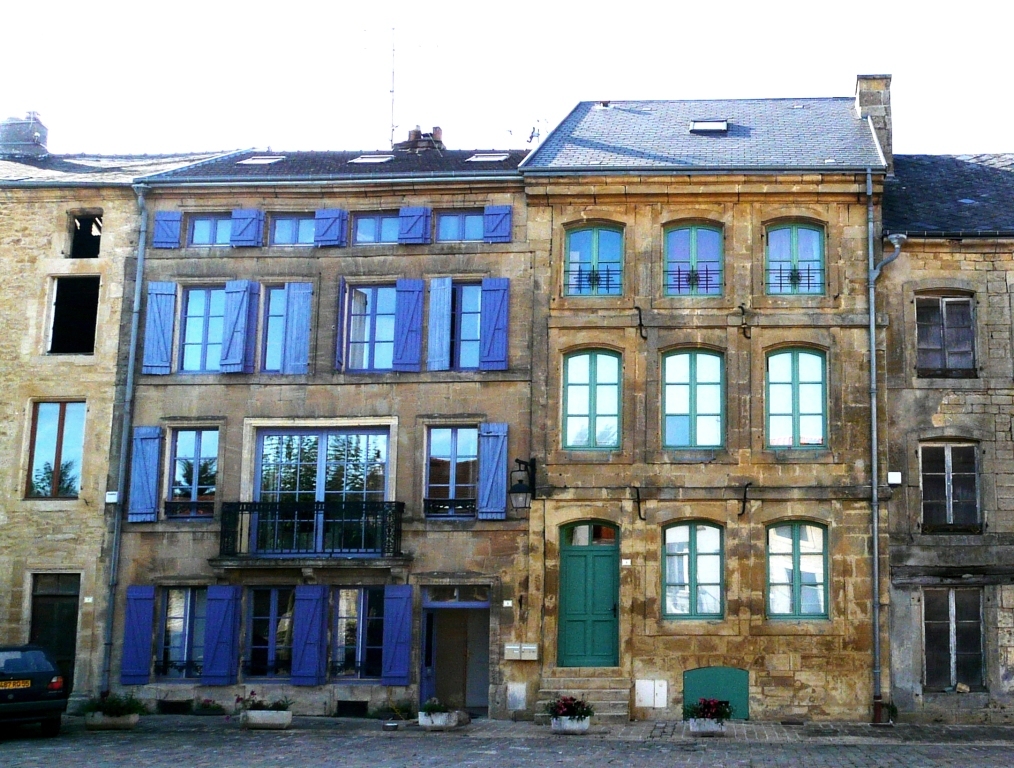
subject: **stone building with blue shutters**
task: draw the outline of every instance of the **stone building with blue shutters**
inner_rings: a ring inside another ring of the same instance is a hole
[[[354,714],[396,705],[413,709],[432,695],[455,707],[502,717],[508,713],[501,649],[514,638],[517,597],[526,591],[527,510],[516,511],[507,503],[510,460],[529,456],[532,263],[519,165],[526,152],[456,151],[414,142],[388,152],[239,152],[141,180],[147,189],[146,231],[128,496],[123,535],[115,665],[118,685],[145,699],[232,701],[254,689],[265,698],[290,697],[298,714]]]

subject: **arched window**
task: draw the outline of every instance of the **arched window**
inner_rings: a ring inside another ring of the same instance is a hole
[[[566,250],[564,258],[564,296],[618,296],[623,294],[623,235],[621,229],[604,227],[588,227],[568,231],[566,238]]]
[[[720,296],[723,288],[723,254],[722,231],[718,227],[692,225],[668,229],[665,236],[666,261],[665,270],[665,295]]]
[[[700,522],[688,522],[670,526],[664,530],[664,566],[663,570],[664,592],[664,616],[684,618],[719,618],[723,615],[724,601],[723,532],[719,526]]]
[[[825,289],[824,231],[817,226],[798,224],[787,224],[770,228],[767,233],[766,291],[769,295],[792,294],[807,295],[823,295]]]
[[[580,449],[618,448],[620,444],[620,418],[621,358],[619,354],[605,351],[586,351],[567,356],[564,360],[564,447]]]
[[[767,527],[768,594],[767,605],[768,615],[772,617],[801,618],[828,617],[826,526],[810,523],[781,523]]]
[[[774,448],[809,448],[826,446],[826,374],[825,357],[822,353],[806,350],[786,350],[770,354],[767,359],[767,446]]]
[[[663,361],[663,414],[663,446],[668,448],[720,447],[723,443],[723,360],[719,354],[702,351],[679,351],[667,355]]]

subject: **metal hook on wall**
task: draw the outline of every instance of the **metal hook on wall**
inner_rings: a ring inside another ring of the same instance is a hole
[[[754,484],[751,482],[747,482],[743,488],[743,494],[741,502],[741,509],[738,514],[738,518],[742,516],[746,513],[746,507],[748,499],[748,489]]]
[[[639,333],[640,337],[644,340],[648,339],[645,328],[643,324],[642,308],[635,305],[634,309],[637,310],[638,316],[638,325]]]
[[[646,517],[642,513],[640,490],[640,486],[632,486],[635,494],[635,501],[637,509],[638,518],[642,521],[646,521]]]
[[[751,337],[752,329],[747,320],[747,311],[744,304],[740,304],[738,307],[741,313],[741,317],[740,330],[745,338],[750,339]]]

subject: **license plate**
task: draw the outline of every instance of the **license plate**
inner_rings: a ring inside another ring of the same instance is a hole
[[[0,681],[0,689],[18,689],[31,687],[31,680],[9,680],[5,681]]]

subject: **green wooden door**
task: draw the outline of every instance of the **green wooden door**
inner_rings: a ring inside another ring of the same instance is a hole
[[[559,609],[558,665],[564,667],[591,666],[618,666],[618,530],[607,524],[583,523],[565,527],[561,532],[561,555]]]

